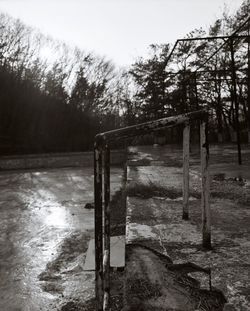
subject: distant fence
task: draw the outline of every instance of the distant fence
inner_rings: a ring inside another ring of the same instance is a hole
[[[11,156],[4,156],[0,157],[0,170],[32,169],[52,168],[73,167],[93,167],[93,152],[74,152],[72,153],[62,153],[40,154],[25,155]],[[126,159],[125,150],[121,149],[122,150],[113,150],[111,153],[111,164],[115,166],[122,165]]]

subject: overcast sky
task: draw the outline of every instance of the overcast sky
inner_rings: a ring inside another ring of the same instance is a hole
[[[204,27],[206,30],[210,24],[217,18],[221,17],[225,3],[231,12],[235,12],[242,2],[242,0],[0,0],[0,11],[6,12],[14,17],[18,17],[27,24],[35,26],[45,33],[69,43],[77,46],[87,51],[93,51],[100,55],[103,55],[112,60],[119,65],[126,65],[131,64],[136,57],[145,55],[147,51],[148,46],[153,43],[174,43],[176,39],[183,37],[187,33],[195,28]]]

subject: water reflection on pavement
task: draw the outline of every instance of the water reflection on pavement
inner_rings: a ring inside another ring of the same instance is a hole
[[[76,279],[89,280],[88,287],[94,282],[92,277],[90,281],[89,275],[82,276],[74,271],[74,263],[78,258],[85,259],[78,256],[81,250],[86,250],[88,241],[93,234],[94,224],[94,211],[84,209],[84,205],[89,202],[93,202],[93,171],[90,167],[80,169],[61,169],[33,172],[35,171],[23,171],[1,172],[0,177],[0,277],[0,310],[7,311],[16,311],[57,310],[57,306],[65,295],[71,295],[77,288],[89,290],[85,285],[79,286]],[[111,188],[114,191],[119,189],[122,175],[122,170],[118,168],[112,168]],[[71,278],[69,272],[70,264],[77,278]],[[38,278],[45,270],[49,270],[46,278]],[[60,280],[56,287],[52,281],[56,279]],[[54,270],[52,276],[51,266]],[[73,237],[71,242],[70,237]]]

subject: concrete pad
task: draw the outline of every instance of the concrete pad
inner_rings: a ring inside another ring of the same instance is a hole
[[[113,236],[115,237],[111,237],[110,244],[111,242],[111,251],[110,266],[118,268],[126,266],[125,265],[125,236]],[[89,243],[89,245],[86,257],[84,268],[85,271],[91,271],[95,270],[95,240],[91,239]]]
[[[94,230],[94,211],[85,209],[85,204],[94,200],[93,188],[94,178],[92,168],[85,167],[81,168],[55,169],[35,171],[29,170],[25,171],[0,171],[0,178],[0,307],[0,311],[12,311],[16,310],[29,311],[52,311],[61,310],[61,305],[76,299],[85,305],[89,299],[94,299],[94,273],[84,272],[82,267],[84,263],[83,256],[87,252],[89,239],[93,238]],[[121,168],[111,167],[111,197],[120,189],[123,172]]]
[[[245,145],[243,166],[238,166],[235,146],[218,149],[211,146],[210,151],[210,173],[211,177],[218,174],[222,175],[221,179],[211,179],[211,196],[210,200],[212,227],[212,241],[213,249],[206,251],[200,247],[202,238],[201,229],[201,212],[199,199],[194,199],[189,201],[190,213],[190,221],[182,220],[182,207],[181,196],[177,199],[153,197],[147,199],[140,197],[127,197],[127,241],[131,243],[139,243],[155,249],[168,256],[176,263],[182,263],[191,262],[202,267],[210,267],[212,271],[212,286],[223,292],[228,302],[223,310],[233,310],[246,311],[250,310],[249,262],[250,254],[249,224],[250,218],[249,202],[250,192],[249,182],[250,178],[250,148]],[[151,160],[151,166],[129,167],[128,172],[128,180],[132,185],[137,183],[144,184],[148,182],[166,187],[172,186],[176,189],[181,190],[182,174],[182,149],[176,149],[172,152],[170,146],[158,147],[158,154],[151,146],[152,154],[149,146],[137,147],[138,155],[141,150],[145,153],[151,154],[153,158],[159,161],[164,160],[165,165],[156,167]],[[200,192],[200,172],[199,153],[193,149],[190,156],[190,191]],[[145,256],[145,263],[143,256],[138,256],[137,268],[140,274],[138,278],[146,278],[148,272],[156,267],[149,262],[149,256]],[[127,248],[126,274],[131,281],[132,286],[137,276],[134,261]],[[155,297],[156,290],[152,293],[153,301],[144,296],[143,303],[147,304],[143,310],[163,310],[150,305],[159,301],[163,296]],[[207,288],[207,276],[195,274],[195,279],[199,281],[203,288]],[[244,178],[244,183],[240,184],[226,179]],[[131,295],[128,295],[128,302],[132,301],[131,296],[136,291],[131,291]],[[150,279],[151,274],[147,280],[154,284],[154,278]],[[190,310],[184,303],[184,310]],[[154,273],[152,277],[156,278],[158,274]],[[158,285],[161,274],[159,273]],[[182,310],[180,305],[177,310]],[[143,287],[142,292],[146,292]],[[181,297],[177,302],[181,302]]]

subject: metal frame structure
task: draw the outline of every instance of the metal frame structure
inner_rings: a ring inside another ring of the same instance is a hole
[[[209,195],[209,181],[208,164],[209,152],[207,136],[207,129],[208,113],[204,110],[197,111],[176,116],[164,118],[135,125],[99,134],[95,136],[94,153],[94,185],[95,207],[95,245],[96,301],[96,309],[99,311],[105,311],[110,309],[110,146],[115,142],[154,132],[154,131],[180,125],[184,125],[183,136],[183,219],[189,219],[188,199],[189,197],[189,165],[190,123],[196,120],[200,120],[200,138],[201,160],[201,198],[202,220],[202,243],[204,248],[211,249],[211,229],[210,218]]]
[[[250,23],[250,16],[230,35],[222,36],[213,36],[193,38],[186,38],[178,39],[175,43],[170,53],[165,62],[165,67],[166,67],[174,52],[177,46],[181,42],[200,41],[223,40],[223,43],[204,61],[193,71],[189,73],[196,74],[202,71],[200,69],[204,67],[208,62],[210,60],[228,43],[230,48],[231,62],[231,67],[232,91],[232,101],[235,107],[235,122],[237,138],[238,165],[242,165],[241,142],[240,132],[239,115],[239,104],[237,95],[237,91],[236,80],[237,80],[236,73],[235,60],[234,53],[235,55],[234,46],[234,41],[238,39],[249,39],[249,34],[245,35],[237,35],[237,33],[241,31],[246,25]],[[174,73],[176,75],[184,71],[179,71]],[[211,71],[206,71],[209,72]]]

